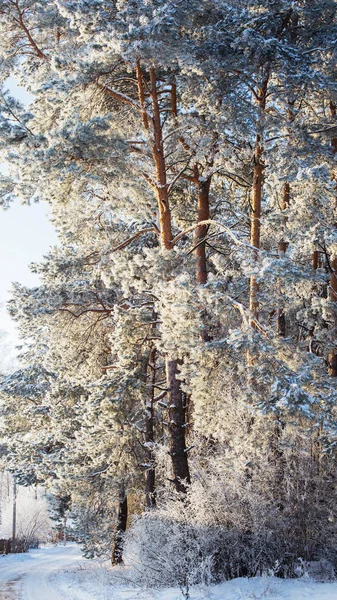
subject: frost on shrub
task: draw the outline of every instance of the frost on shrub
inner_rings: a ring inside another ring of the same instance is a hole
[[[210,551],[211,541],[209,531],[204,531],[183,520],[177,519],[167,511],[158,510],[146,513],[135,520],[132,528],[127,534],[124,554],[126,563],[130,564],[135,568],[137,581],[144,586],[148,587],[177,586],[185,588],[200,582],[208,584],[213,580],[213,557]],[[175,499],[172,508],[178,512],[178,506],[179,500]]]
[[[133,566],[136,573],[137,582],[146,587],[177,586],[185,590],[196,584],[208,584],[242,576],[250,577],[272,573],[281,577],[297,577],[299,560],[312,561],[323,561],[328,557],[333,560],[336,537],[323,504],[324,490],[319,490],[307,455],[303,451],[302,464],[294,465],[290,451],[284,454],[284,480],[280,481],[279,474],[267,457],[258,464],[232,464],[224,455],[205,460],[202,465],[194,464],[195,476],[185,500],[167,492],[161,499],[159,507],[136,518],[126,535],[125,562]]]

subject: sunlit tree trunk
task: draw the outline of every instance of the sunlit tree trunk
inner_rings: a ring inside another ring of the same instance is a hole
[[[178,378],[179,368],[179,363],[174,357],[166,356],[166,371],[168,395],[170,452],[172,464],[174,486],[178,492],[186,492],[186,483],[190,483],[190,478],[186,445],[185,408],[184,395],[181,389],[181,382]],[[160,228],[160,238],[161,246],[168,250],[172,250],[172,224],[169,200],[169,196],[162,127],[159,98],[158,96],[157,79],[155,70],[152,66],[150,70],[150,96],[152,111],[152,132],[148,124],[148,132],[153,133],[152,146],[152,153],[156,176],[156,181],[151,184],[155,191],[157,197]],[[138,71],[138,88],[143,86],[141,73]],[[139,89],[139,97],[144,106],[143,92]]]
[[[256,138],[256,143],[254,155],[253,185],[252,188],[251,213],[251,244],[254,248],[253,252],[254,260],[258,261],[258,251],[260,247],[261,223],[261,206],[263,182],[263,171],[262,156],[263,150],[261,144],[261,138],[259,133]],[[258,298],[258,286],[256,274],[255,274],[250,277],[250,304],[251,326],[255,329],[258,318],[259,305]]]
[[[171,217],[168,194],[168,190],[166,166],[160,111],[157,88],[157,83],[155,70],[152,66],[150,70],[151,96],[152,109],[153,113],[153,134],[152,153],[155,165],[156,176],[155,189],[158,203],[160,228],[161,245],[167,249],[172,249],[172,228]]]

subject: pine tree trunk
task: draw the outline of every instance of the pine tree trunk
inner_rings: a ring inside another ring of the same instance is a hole
[[[177,491],[186,493],[186,484],[190,484],[190,478],[185,438],[186,438],[186,428],[185,411],[186,413],[185,395],[181,389],[181,382],[177,378],[179,362],[168,358],[166,362],[166,366],[168,386],[170,391],[169,396],[169,413],[170,451],[173,469],[174,484]]]
[[[196,228],[195,238],[196,252],[196,279],[198,284],[203,285],[207,283],[207,273],[206,250],[206,244],[205,240],[207,233],[207,225],[201,225]],[[205,221],[210,219],[209,202],[209,194],[211,181],[211,177],[206,181],[198,181],[198,222]]]
[[[279,495],[282,490],[282,485],[284,478],[284,453],[280,443],[283,429],[285,425],[281,420],[279,415],[276,416],[274,424],[274,429],[272,437],[272,455],[275,462],[275,500],[280,511],[284,510],[284,503],[283,498]],[[277,313],[277,332],[280,337],[286,337],[286,320],[283,306],[278,308]],[[281,210],[284,211],[289,207],[290,201],[290,185],[287,181],[282,188],[282,197]],[[285,255],[287,248],[287,244],[283,236],[278,245],[278,253],[280,257]]]
[[[331,301],[336,304],[335,312],[337,309],[337,257],[334,257],[330,262],[331,267],[332,271],[330,280],[329,285],[329,296]],[[335,348],[329,352],[328,359],[328,372],[331,377],[337,377],[337,352]],[[334,335],[336,335],[337,327],[337,315],[334,315]]]
[[[279,336],[284,337],[286,336],[286,322],[284,310],[284,307],[279,307],[277,311],[277,332]],[[282,212],[288,208],[290,201],[290,185],[287,181],[283,186],[282,195],[282,206],[281,204]],[[283,238],[279,243],[278,248],[278,252],[279,256],[283,256],[286,252],[287,248],[287,244]]]
[[[159,101],[158,100],[157,85],[155,69],[151,67],[150,71],[151,93],[153,116],[153,132],[154,136],[152,148],[152,154],[154,159],[156,174],[156,182],[155,189],[158,203],[161,239],[162,245],[167,249],[172,249],[172,231],[171,218],[168,195],[168,189],[164,149]]]
[[[255,94],[258,99],[259,112],[259,116],[257,124],[257,131],[254,155],[253,158],[254,163],[252,192],[251,209],[251,245],[255,248],[254,253],[254,260],[258,261],[258,251],[260,247],[261,227],[261,208],[263,184],[263,171],[264,167],[262,158],[263,152],[262,141],[262,137],[264,133],[264,113],[266,106],[267,93],[269,80],[271,71],[269,63],[264,67],[264,73],[260,87]],[[250,324],[255,329],[258,319],[259,306],[258,297],[258,285],[256,276],[252,275],[250,279],[250,299],[249,303],[251,320]]]
[[[337,302],[337,258],[335,255],[330,262],[331,268],[332,270],[329,287],[329,296],[331,301],[335,303]],[[337,377],[337,350],[335,348],[329,352],[328,359],[328,372],[331,377]],[[330,113],[333,118],[336,118],[336,105],[332,102],[330,102]],[[333,138],[331,142],[331,146],[334,154],[337,155],[337,138]],[[334,335],[336,335],[337,329],[337,314],[335,314],[334,319]],[[336,198],[337,196],[337,184],[336,186]],[[335,310],[337,313],[337,304]],[[337,226],[337,223],[334,225]],[[336,200],[337,203],[337,197]]]
[[[176,377],[178,370],[178,361],[166,356],[166,372],[169,401],[169,421],[170,450],[174,482],[177,492],[186,492],[186,483],[190,482],[188,462],[185,439],[186,437],[184,396],[181,389],[181,382]],[[153,138],[152,152],[156,173],[156,183],[155,187],[158,203],[161,244],[166,249],[172,249],[172,227],[169,203],[164,147],[158,95],[155,68],[150,68],[151,99],[153,116]]]
[[[145,174],[145,178],[156,194],[159,217],[161,246],[169,251],[173,248],[172,237],[172,226],[166,168],[160,106],[158,94],[156,73],[154,67],[149,68],[150,86],[147,90],[147,97],[151,100],[152,117],[149,117],[146,107],[146,98],[144,90],[144,80],[139,59],[137,59],[136,74],[138,89],[138,95],[141,109],[143,125],[149,136],[153,134],[151,150],[154,164],[156,177],[155,181]],[[181,383],[176,377],[178,369],[178,361],[167,357],[166,362],[167,384],[171,414],[175,414],[175,421],[173,417],[169,429],[172,465],[175,484],[177,491],[186,491],[186,485],[182,481],[190,482],[185,440],[186,432],[184,416],[185,415],[184,396],[181,390]],[[172,116],[177,117],[176,96],[176,89],[173,84],[171,97],[172,103]],[[124,102],[131,104],[123,96],[105,88],[105,92]]]
[[[308,338],[307,351],[311,353],[313,352],[313,346],[314,330],[315,326],[312,326],[308,332]],[[315,250],[312,255],[312,267],[315,271],[319,268],[320,264],[320,257],[319,252]]]
[[[155,477],[155,471],[153,450],[151,446],[154,443],[154,388],[156,380],[156,348],[152,348],[150,354],[148,368],[150,376],[148,378],[151,385],[151,389],[145,410],[145,442],[151,445],[147,447],[147,463],[152,467],[148,467],[145,474],[145,488],[146,504],[147,508],[153,508],[156,504]]]
[[[118,512],[117,521],[114,544],[112,554],[112,565],[122,564],[123,560],[123,554],[124,536],[126,529],[127,524],[128,508],[127,497],[123,486],[120,492]]]
[[[201,225],[196,228],[195,234],[196,274],[197,284],[204,285],[207,283],[208,275],[206,253],[206,243],[205,239],[207,234],[208,229],[208,225]],[[205,181],[200,181],[199,176],[197,176],[196,181],[198,188],[198,215],[197,213],[198,222],[205,221],[210,219],[209,200],[209,196],[211,181],[211,176]],[[210,337],[205,327],[204,328],[200,337],[206,342],[210,341]],[[205,317],[204,313],[202,316]]]
[[[313,461],[317,468],[317,474],[320,474],[321,466],[321,460],[323,448],[320,438],[323,428],[321,424],[317,430],[311,448],[311,454]],[[315,250],[312,256],[312,266],[314,270],[318,269],[320,265],[320,257],[319,252]],[[314,335],[314,327],[309,330],[309,343],[307,349],[310,352],[312,352],[312,343]],[[332,362],[331,369],[336,368],[336,377],[337,375],[337,365],[334,365],[334,354],[333,352],[331,358]],[[333,376],[330,370],[330,363],[329,366],[329,374]],[[329,354],[328,360],[330,360],[330,356]]]
[[[261,135],[257,135],[254,156],[254,167],[253,176],[252,199],[251,228],[251,244],[254,248],[254,260],[257,261],[258,257],[258,249],[260,248],[261,216],[262,184],[263,180],[262,150],[260,136]],[[259,306],[257,294],[258,294],[258,285],[256,276],[252,275],[250,279],[250,304],[251,326],[256,329],[256,322],[258,319],[258,314]]]

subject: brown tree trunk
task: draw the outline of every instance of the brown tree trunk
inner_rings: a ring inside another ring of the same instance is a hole
[[[290,184],[287,182],[283,185],[282,196],[281,210],[284,211],[289,207],[290,203]],[[287,249],[287,245],[283,238],[279,244],[278,249],[279,253],[285,253]]]
[[[173,473],[173,479],[177,492],[186,492],[186,483],[190,482],[188,462],[185,440],[186,436],[184,395],[181,389],[181,382],[176,376],[178,372],[178,361],[166,356],[166,372],[169,401],[169,420],[170,450]],[[158,203],[160,227],[161,246],[169,250],[172,249],[172,227],[169,203],[167,178],[162,128],[155,70],[152,66],[150,70],[151,100],[153,115],[153,140],[152,151],[156,174],[155,189]]]
[[[254,248],[254,260],[257,261],[258,257],[258,249],[260,248],[261,216],[262,184],[263,178],[262,149],[260,135],[257,135],[254,156],[253,185],[252,190],[251,227],[251,244]],[[251,326],[256,329],[256,322],[258,319],[259,304],[257,295],[258,293],[258,285],[256,276],[252,275],[250,278],[250,304]]]
[[[312,265],[314,270],[317,270],[319,265],[319,253],[318,251],[314,251],[312,257]]]
[[[112,554],[112,565],[122,564],[123,560],[123,556],[124,536],[126,529],[127,524],[128,508],[127,498],[124,487],[122,487],[120,492],[118,512],[114,543]]]
[[[158,203],[160,224],[161,244],[167,249],[172,249],[172,231],[171,218],[168,195],[168,189],[166,169],[162,131],[162,127],[160,115],[160,109],[157,90],[157,83],[155,70],[152,66],[150,70],[151,96],[153,115],[153,132],[154,136],[152,148],[152,152],[155,165],[156,176],[155,189]]]
[[[167,378],[168,386],[170,391],[169,396],[169,415],[170,451],[173,469],[174,484],[178,492],[186,493],[187,486],[190,482],[190,478],[187,453],[186,444],[186,424],[185,415],[186,411],[185,396],[181,389],[181,382],[177,378],[179,362],[168,358],[166,364]]]
[[[263,182],[263,171],[264,167],[262,158],[263,154],[262,140],[262,136],[264,132],[264,113],[266,105],[268,85],[271,71],[270,64],[265,66],[261,85],[255,93],[255,97],[258,99],[259,115],[257,126],[257,131],[254,155],[253,158],[254,163],[252,192],[251,209],[251,245],[255,248],[254,253],[254,260],[258,261],[258,250],[260,247],[261,223],[261,209]],[[259,305],[258,298],[258,285],[256,276],[252,275],[250,279],[250,299],[249,304],[250,308],[251,326],[255,329],[258,318]]]

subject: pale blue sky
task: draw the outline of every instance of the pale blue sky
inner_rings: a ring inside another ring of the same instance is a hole
[[[9,297],[9,290],[13,281],[17,281],[25,285],[32,286],[38,284],[38,278],[29,269],[30,263],[39,261],[52,245],[56,244],[56,235],[48,219],[48,207],[43,203],[30,205],[21,205],[17,202],[7,210],[0,210],[0,302],[5,303]],[[0,312],[0,328],[13,333],[13,326],[3,306]]]
[[[49,208],[45,203],[35,204],[28,206],[15,202],[7,211],[0,209],[0,330],[4,330],[9,333],[14,342],[18,341],[14,325],[6,312],[5,305],[9,298],[9,290],[13,281],[17,281],[25,285],[32,286],[38,284],[38,278],[30,272],[29,265],[33,262],[38,262],[56,242],[56,236],[52,226],[48,219]],[[6,82],[12,94],[27,105],[33,97],[18,86],[12,78]]]

